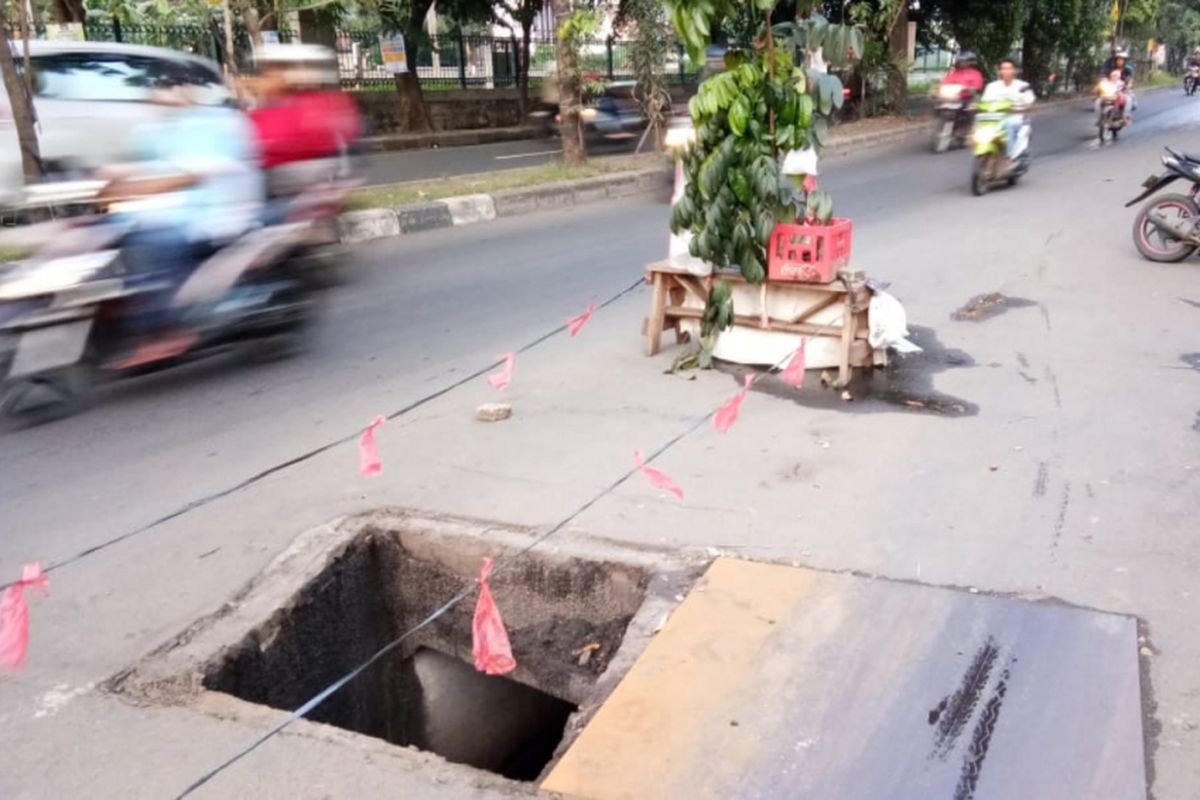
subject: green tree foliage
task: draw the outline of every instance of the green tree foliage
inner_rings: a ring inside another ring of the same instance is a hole
[[[836,77],[811,67],[811,56],[818,50],[833,64],[852,62],[862,47],[862,31],[829,22],[816,13],[772,28],[767,25],[773,8],[759,0],[753,4],[719,0],[682,0],[670,13],[689,49],[704,51],[710,31],[719,23],[724,31],[743,24],[753,13],[762,23],[740,36],[749,46],[726,53],[726,70],[705,80],[688,105],[696,132],[696,142],[681,158],[688,181],[684,195],[672,210],[672,230],[692,232],[691,254],[721,268],[737,267],[748,281],[758,284],[766,279],[767,242],[777,223],[804,218],[827,222],[832,212],[829,195],[804,189],[781,171],[782,158],[788,151],[822,147],[828,132],[828,119],[843,104],[842,85]]]

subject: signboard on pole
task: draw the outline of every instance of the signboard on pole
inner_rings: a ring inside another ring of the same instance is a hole
[[[85,36],[82,23],[63,23],[61,24],[46,24],[44,38],[53,41],[85,41]]]
[[[379,40],[381,54],[385,67],[390,74],[401,74],[409,72],[404,40],[402,35],[398,33],[387,37],[381,36]]]

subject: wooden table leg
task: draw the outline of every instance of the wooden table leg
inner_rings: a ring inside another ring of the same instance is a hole
[[[661,336],[664,329],[666,300],[666,275],[659,273],[653,273],[651,309],[646,332],[646,356],[654,356],[659,352],[661,344]]]
[[[848,386],[852,378],[851,359],[851,347],[855,338],[857,327],[857,314],[854,309],[852,292],[846,292],[844,303],[842,334],[840,351],[838,380],[839,386],[843,389]]]

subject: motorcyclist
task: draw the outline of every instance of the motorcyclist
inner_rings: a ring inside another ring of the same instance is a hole
[[[1186,66],[1190,69],[1200,67],[1200,47],[1197,47],[1188,58]]]
[[[1102,70],[1102,75],[1107,75],[1116,70],[1120,71],[1122,80],[1126,85],[1127,88],[1132,88],[1134,72],[1133,65],[1128,62],[1128,52],[1124,50],[1115,50],[1111,58],[1106,61]]]
[[[1017,152],[1020,133],[1028,124],[1024,111],[1037,99],[1029,85],[1016,77],[1017,70],[1015,61],[1006,57],[999,64],[999,79],[987,84],[980,102],[1008,102],[1012,104],[1012,110],[1004,122],[1006,138],[1007,155],[1011,160]]]
[[[959,85],[976,93],[984,89],[985,82],[983,74],[976,65],[976,57],[974,53],[968,50],[964,50],[957,55],[953,67],[942,79],[939,85]]]
[[[255,56],[261,74],[247,86],[256,106],[248,112],[255,129],[271,197],[292,196],[308,186],[341,176],[345,171],[344,159],[349,147],[361,135],[361,122],[354,101],[339,89],[336,55],[326,48],[313,45],[263,45]]]
[[[134,164],[111,168],[114,177],[100,195],[112,208],[111,223],[130,228],[122,244],[122,256],[131,286],[164,284],[158,291],[147,294],[127,324],[144,339],[126,366],[182,352],[195,337],[184,331],[169,332],[181,321],[171,307],[171,296],[206,256],[259,224],[264,198],[262,175],[258,168],[252,129],[241,111],[221,105],[203,105],[194,86],[161,86],[152,93],[152,100],[162,110],[158,118],[134,130],[131,137],[132,151],[139,160]]]

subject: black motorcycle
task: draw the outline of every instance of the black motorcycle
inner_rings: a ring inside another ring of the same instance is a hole
[[[1200,193],[1200,156],[1181,153],[1170,148],[1164,148],[1167,154],[1161,157],[1165,170],[1160,174],[1152,175],[1142,183],[1143,191],[1125,205],[1130,207],[1152,195],[1171,183],[1183,179],[1191,184],[1186,194],[1169,193],[1156,196],[1141,209],[1134,222],[1133,235],[1135,245],[1144,258],[1157,262],[1179,262],[1194,254],[1200,246],[1200,209],[1197,205],[1197,198]]]

